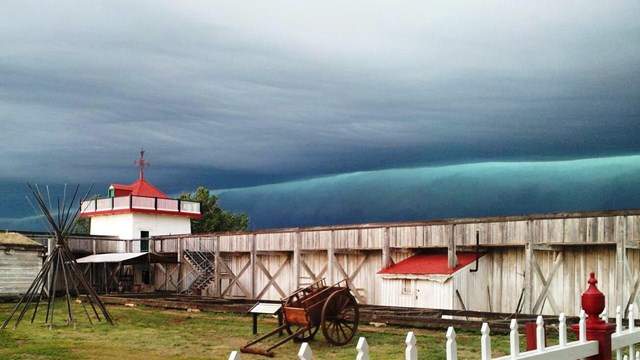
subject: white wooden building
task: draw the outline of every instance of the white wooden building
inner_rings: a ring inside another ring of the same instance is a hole
[[[147,239],[153,236],[176,234],[191,234],[191,228],[190,219],[201,217],[200,204],[196,202],[184,201],[177,199],[173,199],[145,180],[141,170],[139,179],[130,185],[112,184],[109,189],[107,197],[89,200],[82,202],[80,216],[91,218],[90,231],[91,235],[117,236],[121,239]],[[148,251],[148,242],[141,242],[134,251]]]
[[[90,218],[90,234],[97,237],[90,242],[75,238],[68,241],[75,254],[82,256],[78,261],[88,267],[87,272],[91,280],[106,291],[113,288],[126,289],[152,286],[156,262],[176,262],[176,256],[163,256],[150,253],[149,241],[154,236],[181,234],[182,237],[191,234],[191,219],[201,217],[200,203],[171,198],[144,178],[144,167],[148,164],[144,158],[144,150],[142,150],[140,159],[136,162],[140,168],[138,180],[128,185],[118,184],[110,184],[107,197],[88,200],[81,202],[79,216]],[[132,253],[138,254],[133,258],[126,255]],[[107,256],[95,256],[99,254]]]
[[[5,232],[0,234],[0,297],[14,297],[26,293],[26,292],[41,269],[45,252],[45,247],[34,241],[18,233]]]

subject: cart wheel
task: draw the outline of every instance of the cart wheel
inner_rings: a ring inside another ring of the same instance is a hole
[[[310,326],[307,330],[293,338],[294,342],[298,342],[298,343],[311,341],[319,330],[319,326],[315,326]],[[301,326],[293,325],[287,325],[286,330],[290,335],[300,330]]]
[[[337,346],[342,346],[350,342],[354,336],[359,323],[359,310],[358,305],[355,299],[349,292],[349,290],[334,292],[323,305],[321,327],[326,340],[330,343]]]

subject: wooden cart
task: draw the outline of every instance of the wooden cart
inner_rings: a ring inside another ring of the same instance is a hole
[[[283,325],[247,344],[239,350],[244,353],[253,353],[271,357],[274,356],[273,349],[291,340],[302,342],[311,340],[321,327],[325,338],[330,344],[341,346],[350,342],[354,336],[359,322],[359,307],[351,292],[345,279],[331,286],[326,286],[324,278],[306,287],[299,289],[287,297],[282,299],[284,319]],[[250,347],[261,341],[274,335],[285,329],[290,335],[265,349]]]

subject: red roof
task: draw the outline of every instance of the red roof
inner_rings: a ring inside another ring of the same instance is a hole
[[[149,197],[164,198],[170,198],[167,195],[154,186],[148,182],[143,178],[141,178],[135,182],[130,185],[114,184],[110,185],[115,189],[115,196],[126,196],[130,195],[137,196]]]
[[[459,264],[453,268],[448,268],[448,255],[445,253],[433,253],[431,254],[418,254],[404,260],[378,272],[378,274],[403,274],[426,275],[448,275],[452,274],[463,267],[470,264],[476,260],[476,253],[457,253],[458,260]],[[484,254],[480,254],[482,257]]]

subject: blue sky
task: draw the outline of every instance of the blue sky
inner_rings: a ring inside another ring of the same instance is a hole
[[[151,162],[148,178],[168,192],[176,193],[202,184],[213,189],[241,188],[361,172],[493,162],[522,163],[640,155],[640,4],[636,1],[598,2],[418,1],[332,1],[82,2],[6,1],[0,7],[0,194],[0,225],[11,226],[26,215],[12,204],[26,194],[23,182],[98,184],[100,190],[111,182],[132,182],[137,176],[132,164],[143,145]]]

